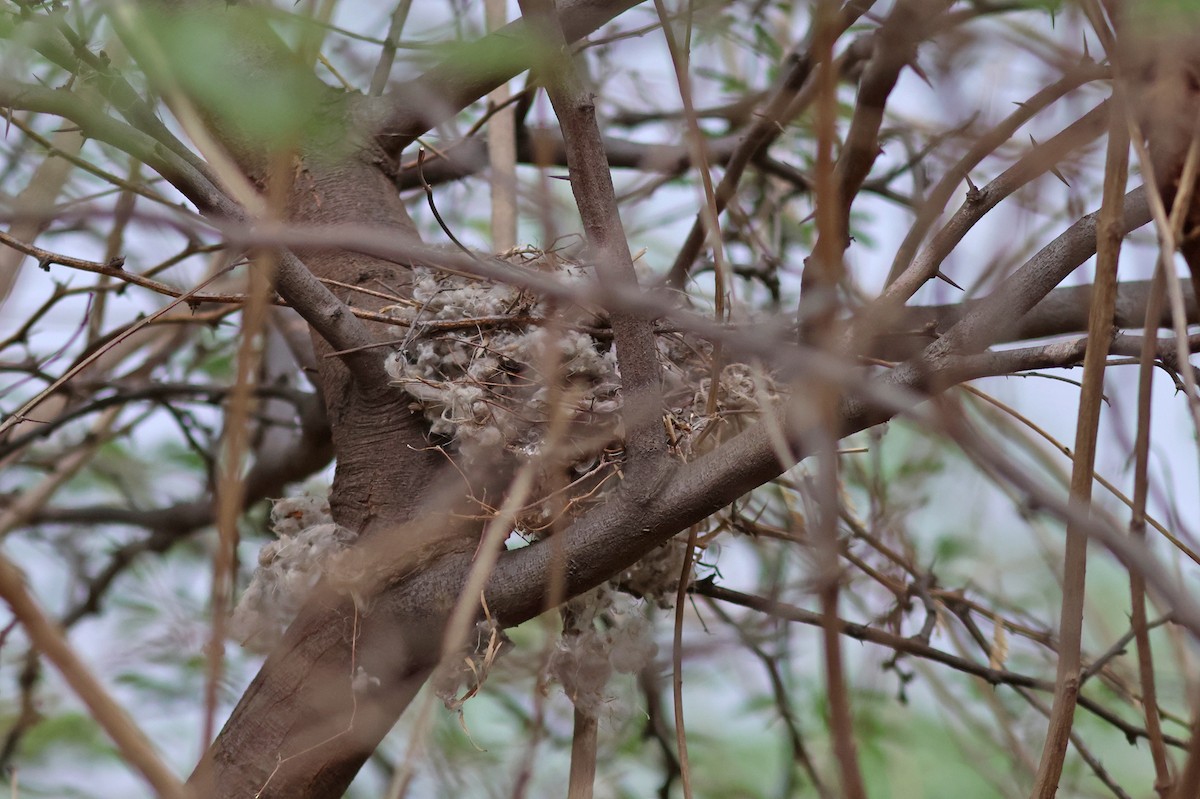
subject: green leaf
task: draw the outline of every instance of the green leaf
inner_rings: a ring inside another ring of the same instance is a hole
[[[772,61],[778,62],[782,59],[784,51],[780,44],[766,29],[761,23],[755,23],[753,26],[754,39],[755,45],[759,52],[764,54],[769,57]]]
[[[302,64],[272,30],[259,10],[231,3],[218,13],[145,13],[134,44],[152,80],[171,104],[173,95],[181,95],[195,105],[208,122],[222,129],[229,137],[243,144],[248,152],[264,153],[273,148],[290,148],[320,141],[335,142],[344,131],[338,98],[342,96],[316,78],[311,65]]]
[[[63,745],[73,747],[97,758],[113,758],[115,754],[107,739],[101,732],[97,724],[86,714],[74,711],[68,711],[47,717],[33,727],[22,740],[22,755],[29,758],[39,758],[53,752],[54,757],[62,757]]]

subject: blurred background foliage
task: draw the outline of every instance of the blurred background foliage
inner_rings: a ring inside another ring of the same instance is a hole
[[[214,532],[207,523],[185,531],[155,522],[154,511],[203,501],[212,487],[224,395],[233,380],[237,306],[205,303],[187,320],[159,327],[78,386],[77,416],[0,450],[0,512],[34,489],[71,455],[93,446],[88,460],[5,537],[4,547],[80,648],[181,774],[198,758]],[[903,419],[843,442],[844,617],[985,664],[1052,681],[1060,530],[944,440]],[[295,68],[276,76],[269,107],[243,88],[226,27],[162,29],[117,5],[81,1],[50,5],[12,1],[0,10],[0,74],[85,97],[113,72],[160,105],[164,122],[189,136],[184,97],[236,121],[247,137],[289,140],[335,119],[336,87],[366,93],[393,11],[364,1],[260,3],[229,12],[248,15],[245,36],[265,24],[297,48]],[[860,300],[877,293],[919,198],[981,133],[1072,64],[1099,57],[1100,47],[1074,5],[1033,2],[956,2],[963,20],[923,47],[891,99],[882,134],[883,151],[853,212],[848,294]],[[816,797],[835,782],[820,670],[820,630],[697,593],[687,601],[683,664],[692,783],[702,797]],[[1000,685],[880,645],[846,641],[858,752],[871,797],[1025,796],[1039,752],[1048,694]],[[419,760],[413,796],[554,796],[565,787],[571,739],[572,702],[545,674],[559,631],[553,614],[510,632],[514,645],[460,710],[440,710],[429,737],[414,756],[408,716],[364,769],[349,796],[379,796],[407,756]],[[17,224],[22,193],[53,152],[73,162],[38,244],[101,262],[120,252],[134,271],[186,288],[210,273],[221,257],[212,230],[179,223],[175,190],[118,148],[78,134],[50,113],[8,112],[0,148],[0,205]],[[21,631],[0,614],[0,759],[17,796],[135,796],[144,791],[60,680],[30,654]],[[0,404],[9,412],[111,334],[163,304],[156,293],[56,266],[40,272],[32,258],[6,276],[0,335]],[[801,263],[815,241],[808,179],[815,152],[811,117],[797,118],[746,177],[724,229],[741,319],[796,308]],[[691,4],[691,71],[703,129],[715,151],[733,143],[809,28],[809,2],[702,2]],[[697,581],[809,608],[811,559],[802,545],[810,468],[803,464],[708,520]],[[641,601],[633,606],[651,620],[659,654],[644,674],[612,677],[601,715],[600,797],[680,796],[669,692],[672,611]],[[605,132],[646,148],[682,142],[678,96],[653,9],[639,6],[593,37],[584,49]],[[1033,181],[974,230],[942,268],[974,298],[1098,201],[1103,155],[1096,143],[1076,149],[1053,176]],[[694,170],[614,170],[632,248],[650,273],[664,274],[695,215],[699,193]],[[1088,756],[1071,753],[1061,795],[1147,795],[1154,776],[1145,745],[1090,711],[1080,710],[1076,730]],[[1187,540],[1196,523],[1194,432],[1168,386],[1156,386],[1156,412],[1179,432],[1156,439],[1154,513]],[[413,77],[485,32],[479,2],[417,3],[397,46],[393,82]],[[977,381],[978,390],[1000,397],[1068,443],[1073,431],[1075,386],[1042,376]],[[1159,698],[1167,734],[1186,740],[1196,650],[1177,628],[1155,628]],[[521,165],[520,241],[570,246],[579,229],[567,186],[550,180],[551,213],[542,206],[542,170]],[[1064,488],[1068,462],[1019,420],[974,397],[964,399],[972,420],[1048,481]],[[1107,84],[1090,83],[1063,97],[971,173],[982,184],[1106,96]],[[1110,560],[1097,559],[1091,578],[1086,649],[1099,657],[1128,629],[1127,574]],[[436,184],[437,203],[447,225],[469,246],[488,249],[487,180],[482,173]],[[267,378],[254,434],[295,433],[310,385],[294,367]],[[1128,491],[1131,393],[1117,370],[1104,431],[1099,470]],[[1141,724],[1129,654],[1112,656],[1084,690],[1092,701],[1132,728]],[[481,100],[422,140],[431,151],[463,149],[488,106]],[[259,501],[243,517],[239,585],[244,585],[269,532],[267,502]],[[229,648],[221,704],[228,711],[260,663],[259,655]],[[143,36],[166,59],[163,74],[146,78],[134,68],[120,41]],[[69,70],[39,43],[41,25],[74,32],[79,49]],[[403,195],[427,242],[446,241],[420,190]],[[531,130],[553,122],[545,97],[533,91],[521,104]],[[700,307],[713,299],[712,264],[696,273],[688,293]],[[926,305],[960,300],[959,290],[934,282],[917,296]],[[1145,278],[1154,261],[1135,248],[1151,237],[1135,235],[1128,276]],[[327,467],[287,489],[293,495],[328,491]],[[855,72],[839,85],[839,120],[853,113]],[[846,42],[875,30],[882,9],[850,29]],[[100,426],[96,415],[111,397],[121,413]],[[1099,491],[1097,500],[1120,514],[1120,505]],[[212,289],[238,286],[236,270]]]

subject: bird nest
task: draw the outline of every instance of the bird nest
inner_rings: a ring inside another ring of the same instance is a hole
[[[555,305],[532,292],[506,284],[416,266],[410,298],[389,311],[408,325],[409,335],[385,363],[391,377],[404,391],[411,409],[422,414],[467,475],[495,464],[497,452],[538,468],[539,476],[528,505],[517,514],[513,532],[527,539],[537,539],[602,499],[617,482],[623,460],[621,377],[607,317],[593,308]],[[727,364],[715,370],[711,344],[662,325],[654,332],[664,395],[663,422],[675,454],[686,461],[739,430],[779,393],[769,375],[746,364]],[[276,500],[271,519],[278,539],[264,546],[253,578],[233,617],[232,634],[250,648],[267,649],[275,642],[315,583],[329,574],[357,534],[334,524],[325,501],[306,496]],[[672,541],[613,579],[627,591],[662,605],[669,605],[682,568],[684,542]],[[592,277],[583,265],[523,250],[509,257],[585,294]],[[712,388],[714,370],[720,373],[716,390]]]
[[[468,465],[500,447],[523,458],[541,457],[553,413],[565,414],[576,445],[581,434],[592,446],[577,447],[580,463],[594,460],[596,449],[619,453],[621,446],[621,376],[606,315],[587,308],[566,309],[520,287],[415,266],[410,301],[391,307],[391,313],[409,325],[407,340],[387,359],[387,371],[411,399],[410,407],[424,415],[433,434],[445,437]],[[702,440],[717,441],[742,428],[745,419],[778,396],[770,377],[744,364],[727,364],[720,369],[718,391],[712,392],[713,358],[710,343],[660,325],[654,336],[663,380],[664,420],[674,450],[684,460],[698,453]],[[592,277],[585,266],[525,249],[509,256],[526,268],[534,267],[585,296]]]

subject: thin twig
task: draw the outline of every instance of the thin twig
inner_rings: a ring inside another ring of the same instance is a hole
[[[1116,297],[1117,269],[1122,238],[1123,196],[1127,179],[1128,139],[1123,109],[1118,97],[1112,103],[1102,205],[1098,225],[1096,281],[1089,322],[1088,341],[1076,428],[1075,452],[1070,487],[1071,502],[1079,509],[1090,507],[1107,350],[1113,331],[1113,311]],[[1048,731],[1032,794],[1043,799],[1052,799],[1057,793],[1073,723],[1074,712],[1081,681],[1081,658],[1087,558],[1087,536],[1077,525],[1067,522],[1059,632],[1059,655],[1055,693],[1048,725]]]
[[[1131,599],[1131,625],[1136,637],[1138,675],[1150,751],[1155,770],[1155,790],[1162,799],[1167,799],[1174,785],[1169,758],[1164,742],[1158,707],[1156,677],[1147,621],[1145,576],[1132,570],[1129,575]],[[1129,527],[1130,536],[1145,541],[1148,515],[1146,509],[1149,492],[1149,454],[1150,450],[1152,374],[1156,355],[1152,335],[1144,337],[1140,360],[1137,394],[1137,429],[1134,447],[1134,486]],[[1145,310],[1147,330],[1154,330],[1161,312],[1165,283],[1160,262],[1156,270]]]
[[[687,542],[676,591],[672,647],[672,689],[675,724],[676,749],[683,792],[685,799],[691,799],[692,795],[691,774],[684,718],[683,685],[683,626],[688,588],[691,582],[697,530],[695,525],[689,529]]]
[[[45,389],[24,404],[0,423],[0,434],[27,419],[26,415],[44,400],[122,341],[181,303],[187,301],[202,288],[226,274],[233,266],[229,266],[216,272],[193,288],[159,310],[131,325],[119,335],[113,338],[103,347],[98,348],[88,356],[79,360],[75,365]]]
[[[418,149],[417,167],[418,173],[425,191],[428,205],[436,221],[443,231],[455,246],[470,257],[475,258],[474,254],[460,242],[444,221],[437,208],[434,199],[433,188],[423,177],[423,165],[426,151],[424,147]]]
[[[369,96],[376,97],[382,95],[387,84],[395,57],[398,44],[412,4],[412,0],[399,0],[391,16],[388,31],[383,43],[379,59],[374,70],[369,91]]]

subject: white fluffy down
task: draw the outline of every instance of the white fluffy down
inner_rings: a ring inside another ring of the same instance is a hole
[[[339,553],[347,549],[356,537],[355,533],[332,522],[327,501],[319,497],[302,496],[277,500],[272,511],[272,527],[278,538],[261,549],[256,570],[233,614],[230,627],[230,635],[250,650],[267,651],[276,643],[317,582],[326,574]]]
[[[387,358],[386,369],[412,399],[411,407],[423,413],[433,433],[453,439],[459,453],[469,462],[501,444],[511,451],[536,456],[549,414],[547,381],[556,375],[568,387],[574,421],[585,424],[593,434],[606,430],[619,439],[620,374],[611,339],[582,329],[545,326],[538,321],[557,314],[540,299],[517,288],[417,267],[413,271],[413,304],[393,307],[393,313],[410,324],[410,332],[403,346]],[[664,393],[679,455],[692,457],[692,440],[709,440],[709,445],[740,428],[746,416],[756,413],[762,401],[775,397],[776,388],[768,377],[743,364],[726,364],[720,371],[717,408],[708,407],[712,372],[710,344],[672,332],[656,336]],[[560,266],[555,278],[566,283],[583,283],[590,279],[585,268],[570,264]],[[711,424],[721,424],[721,435],[700,437],[698,433]]]
[[[403,387],[429,422],[433,433],[453,438],[461,455],[470,460],[502,444],[514,451],[535,452],[549,414],[543,369],[557,360],[561,377],[571,386],[574,417],[598,425],[613,424],[620,375],[610,344],[578,330],[549,330],[537,324],[504,321],[544,317],[548,311],[539,300],[512,286],[476,281],[418,267],[414,270],[413,307],[398,306],[393,311],[412,325],[409,343],[387,359],[386,367],[397,384]],[[581,280],[583,271],[569,267],[559,277],[565,280]],[[466,323],[450,331],[430,324],[438,322]]]
[[[516,288],[416,267],[413,271],[412,303],[391,309],[410,325],[407,341],[385,361],[388,373],[410,398],[410,407],[424,414],[433,433],[451,439],[460,459],[468,464],[501,447],[526,459],[540,456],[552,395],[569,398],[569,421],[585,430],[593,449],[580,448],[579,473],[595,458],[595,446],[619,448],[620,373],[610,337],[598,329],[542,324],[542,320],[563,314],[533,295]],[[319,579],[328,574],[357,535],[333,523],[326,500],[314,497],[294,497],[275,501],[271,524],[278,538],[262,548],[257,569],[233,616],[231,633],[249,647],[262,650],[273,646]],[[716,393],[712,392],[711,345],[675,332],[656,335],[666,405],[665,422],[676,455],[687,460],[738,430],[779,394],[768,374],[744,364],[723,365]],[[591,706],[599,701],[610,670],[633,671],[653,656],[653,641],[640,620],[623,619],[604,630],[587,625],[564,639],[551,668],[577,702]],[[619,582],[637,595],[666,608],[672,603],[682,563],[682,546],[672,541],[623,574]],[[563,263],[553,277],[566,283],[590,280],[584,268]],[[591,489],[588,501],[603,501],[604,492]],[[562,392],[547,388],[553,380],[561,381]],[[612,603],[602,602],[611,615]]]

